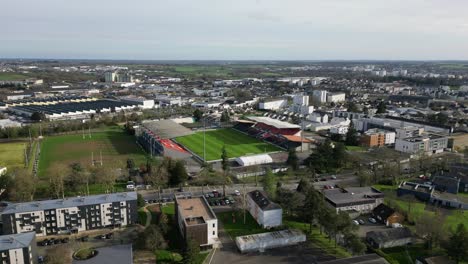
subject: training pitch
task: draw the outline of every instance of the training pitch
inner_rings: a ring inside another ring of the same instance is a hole
[[[25,165],[25,153],[26,143],[24,142],[15,142],[13,143],[1,143],[0,146],[0,167],[8,167],[6,168],[10,170],[13,168],[23,168]]]
[[[233,158],[248,155],[280,151],[281,149],[271,144],[260,141],[254,138],[232,129],[220,129],[214,130],[206,131],[206,160],[209,161],[221,159],[222,148],[225,146],[229,158]],[[199,156],[203,159],[204,149],[204,132],[201,131],[194,134],[176,138],[176,141]]]
[[[82,133],[77,134],[46,137],[41,144],[41,150],[38,175],[42,178],[47,177],[49,170],[55,163],[59,163],[67,165],[74,163],[79,163],[84,166],[90,165],[93,157],[95,164],[100,163],[102,154],[102,160],[104,165],[111,165],[124,168],[127,159],[130,158],[134,159],[137,165],[145,160],[145,154],[135,142],[135,137],[127,134],[119,128],[116,127],[97,132],[91,132],[91,138],[86,130],[84,139]]]

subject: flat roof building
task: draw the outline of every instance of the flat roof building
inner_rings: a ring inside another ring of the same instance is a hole
[[[38,262],[36,246],[36,237],[34,232],[29,232],[21,234],[6,235],[0,236],[0,263],[19,264],[35,264]]]
[[[336,209],[336,212],[343,211],[362,213],[366,213],[370,212],[384,201],[384,194],[376,189],[371,187],[349,187],[347,188],[340,188],[324,190],[322,192],[325,197],[325,199],[330,206]]]
[[[282,208],[277,204],[271,201],[263,191],[255,190],[247,193],[247,200],[246,198],[247,207],[250,213],[260,226],[264,228],[269,228],[278,226],[282,225]]]
[[[215,247],[219,244],[218,233],[218,220],[205,198],[203,197],[195,197],[191,198],[183,197],[176,197],[175,202],[175,209],[178,226],[183,238],[187,241],[192,239],[203,248],[208,248]]]

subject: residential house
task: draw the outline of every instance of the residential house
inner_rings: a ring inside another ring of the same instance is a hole
[[[413,243],[413,237],[410,230],[405,227],[401,228],[393,228],[385,230],[379,231],[371,231],[366,234],[366,240],[372,247],[377,248],[388,248],[407,245]]]
[[[404,220],[404,216],[388,206],[382,203],[378,206],[372,211],[372,216],[378,221],[386,225],[386,226],[390,226],[395,223],[399,223],[401,224]]]

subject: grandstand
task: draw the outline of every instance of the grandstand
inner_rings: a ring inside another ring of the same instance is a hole
[[[29,117],[35,112],[44,113],[46,117],[51,120],[85,118],[92,114],[108,112],[119,112],[123,110],[131,110],[140,106],[136,103],[133,104],[114,100],[92,100],[90,101],[80,101],[59,103],[37,104],[27,104],[11,107],[10,110],[16,114]]]
[[[191,155],[186,150],[171,140],[172,138],[194,134],[191,130],[171,120],[161,120],[159,121],[151,121],[142,123],[142,125],[138,127],[136,135],[138,141],[141,145],[151,156],[156,155],[162,155],[181,158],[184,158]]]
[[[245,120],[238,120],[237,124],[233,128],[258,139],[266,141],[286,149],[299,148],[307,144],[306,149],[311,142],[309,139],[303,139],[301,136],[302,131],[300,126],[279,120],[264,116],[250,116]]]

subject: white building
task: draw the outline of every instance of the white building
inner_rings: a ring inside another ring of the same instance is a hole
[[[269,164],[273,162],[273,160],[270,155],[266,154],[258,154],[260,155],[244,156],[236,158],[236,162],[241,166],[249,166],[265,164]]]
[[[38,260],[36,244],[36,237],[34,232],[29,232],[27,233],[10,235],[6,235],[0,236],[0,263],[19,264],[34,264],[38,263]]]
[[[344,135],[348,133],[349,127],[350,126],[342,125],[337,125],[339,126],[335,126],[330,128],[330,132],[331,134],[335,134]]]
[[[69,198],[54,200],[36,201],[23,203],[9,204],[4,210],[1,215],[3,223],[3,234],[14,234],[34,231],[37,236],[44,236],[62,234],[74,233],[87,230],[92,230],[130,225],[137,222],[137,196],[136,192],[128,192],[126,193],[118,193]]]
[[[264,228],[269,228],[283,225],[282,224],[282,208],[277,204],[268,199],[265,193],[261,191],[255,190],[247,193],[247,197],[246,201],[248,210],[257,223]]]
[[[277,99],[279,100],[274,100],[262,102],[259,103],[259,109],[264,110],[278,110],[287,107],[288,103],[288,100],[286,99]]]
[[[131,103],[137,103],[140,108],[147,109],[151,109],[155,107],[155,101],[150,99],[134,97],[124,97],[126,98],[122,98],[121,101]]]
[[[327,96],[327,102],[332,103],[332,102],[334,103],[341,102],[345,101],[345,97],[346,97],[345,93],[328,93]]]
[[[407,153],[416,154],[424,153],[429,154],[433,154],[442,153],[448,144],[448,139],[447,137],[434,134],[422,134],[424,135],[414,137],[404,138],[397,138],[395,142],[395,150]]]
[[[312,94],[312,95],[314,99],[315,100],[320,103],[326,103],[327,101],[327,91],[323,90],[314,90]]]
[[[306,241],[306,235],[298,230],[291,230],[290,229],[278,231],[265,233],[236,237],[235,241],[238,248],[241,253],[254,252],[263,252],[268,249],[283,247],[295,245]]]

